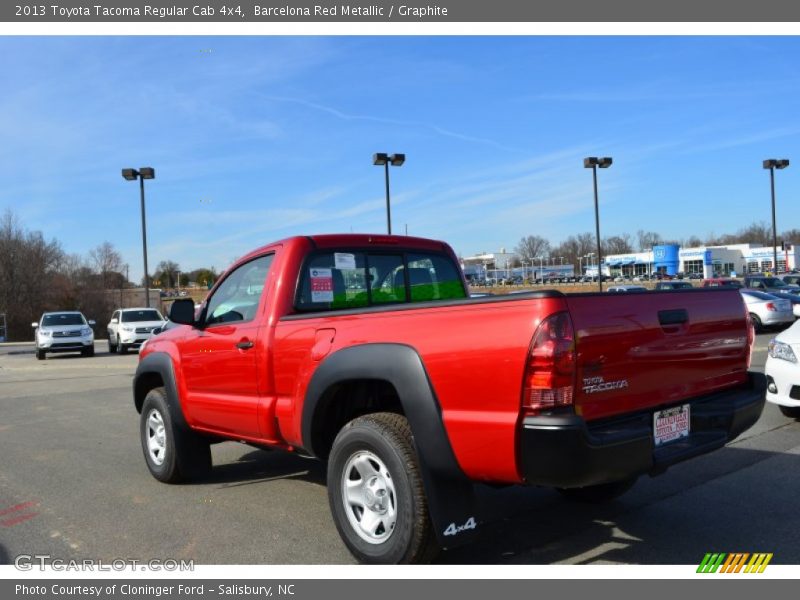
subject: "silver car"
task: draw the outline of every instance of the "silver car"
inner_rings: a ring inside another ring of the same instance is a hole
[[[788,324],[792,323],[795,318],[793,312],[792,304],[790,300],[766,293],[747,289],[739,289],[740,293],[746,305],[756,331],[766,327]]]
[[[48,353],[73,352],[80,352],[82,356],[94,356],[94,333],[91,328],[96,322],[92,320],[87,321],[83,314],[77,311],[45,312],[39,322],[32,323],[32,327],[36,328],[36,358],[43,361]]]

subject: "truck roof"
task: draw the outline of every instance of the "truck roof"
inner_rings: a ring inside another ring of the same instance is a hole
[[[250,257],[256,256],[261,253],[268,247],[279,245],[290,245],[302,239],[309,240],[318,248],[325,248],[348,247],[353,248],[383,246],[413,247],[425,250],[442,251],[448,247],[443,242],[426,238],[375,233],[376,234],[325,234],[306,236],[292,236],[260,247],[250,252],[241,259],[236,261],[237,265]]]
[[[446,246],[443,242],[419,237],[382,234],[324,234],[322,235],[309,236],[318,247],[324,248],[344,246],[365,247],[380,245],[393,245],[418,248],[429,250],[443,250]]]

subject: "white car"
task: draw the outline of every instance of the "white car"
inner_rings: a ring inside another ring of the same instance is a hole
[[[152,337],[154,329],[162,327],[165,320],[158,310],[150,308],[127,308],[115,310],[107,327],[109,352],[113,353],[118,352],[124,355],[130,347],[140,347],[144,342]]]
[[[91,327],[96,321],[86,319],[82,313],[77,311],[62,311],[58,312],[47,312],[43,314],[39,322],[32,323],[32,327],[36,328],[36,358],[43,361],[48,353],[74,352],[79,351],[82,356],[94,356],[94,333]]]
[[[796,419],[800,418],[800,366],[798,362],[800,355],[800,320],[792,326],[781,333],[770,341],[765,370],[767,378],[767,386],[766,400],[773,403],[777,404],[784,415]]]

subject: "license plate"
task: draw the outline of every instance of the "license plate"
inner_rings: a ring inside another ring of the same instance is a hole
[[[653,417],[654,437],[655,446],[658,447],[670,442],[689,436],[690,430],[690,405],[686,404],[681,406],[655,412]]]

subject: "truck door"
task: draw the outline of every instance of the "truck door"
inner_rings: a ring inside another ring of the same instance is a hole
[[[249,437],[259,437],[257,416],[259,400],[256,352],[266,299],[265,285],[274,254],[267,254],[243,264],[228,274],[209,299],[199,328],[194,328],[180,344],[184,378],[187,390],[187,411],[191,419],[197,426]]]

